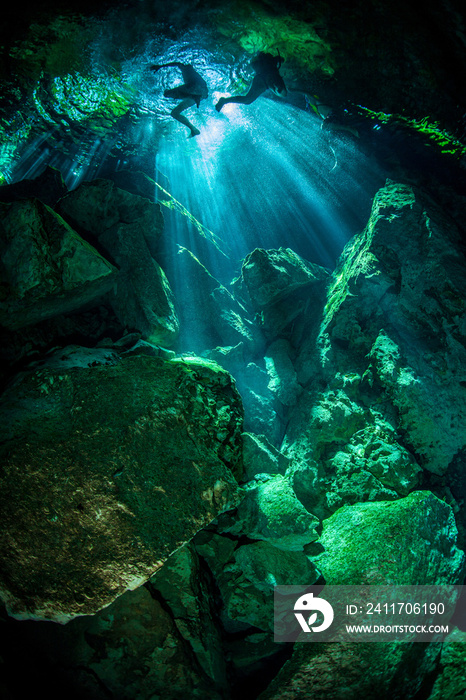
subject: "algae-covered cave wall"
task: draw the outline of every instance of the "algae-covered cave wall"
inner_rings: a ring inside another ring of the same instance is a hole
[[[274,641],[274,586],[463,585],[466,568],[466,317],[464,84],[466,19],[460,2],[426,3],[421,14],[408,3],[171,2],[90,3],[78,1],[10,6],[1,30],[0,342],[0,500],[1,694],[12,700],[43,691],[51,698],[129,699],[345,698],[454,699],[466,694],[464,619],[444,643],[278,643]],[[169,114],[174,105],[162,92],[181,81],[175,69],[151,74],[148,65],[176,61],[191,62],[207,81],[209,97],[185,113],[201,132],[193,139]],[[253,76],[249,61],[259,51],[281,52],[287,97],[265,92],[252,104],[215,110],[219,97],[245,92]]]

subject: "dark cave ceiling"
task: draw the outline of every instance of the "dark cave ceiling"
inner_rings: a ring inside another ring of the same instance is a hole
[[[167,118],[167,109],[155,94],[146,71],[150,62],[176,58],[198,64],[208,75],[209,86],[231,91],[240,89],[249,78],[248,67],[251,56],[258,50],[279,51],[286,58],[282,71],[289,88],[318,95],[320,100],[333,106],[351,105],[369,119],[395,120],[464,165],[465,106],[463,85],[466,72],[466,14],[461,0],[426,1],[420,13],[417,4],[399,1],[313,2],[226,2],[222,0],[163,2],[156,0],[130,0],[124,3],[75,0],[71,2],[17,3],[9,7],[1,31],[1,67],[3,102],[0,125],[2,183],[7,183],[25,176],[14,168],[25,155],[26,144],[37,150],[37,145],[71,153],[77,160],[85,158],[86,148],[77,153],[75,144],[107,142],[107,152],[143,152],[137,129],[147,119],[164,113],[148,146],[152,151]]]

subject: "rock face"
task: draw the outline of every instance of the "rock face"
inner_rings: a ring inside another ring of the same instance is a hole
[[[466,364],[464,260],[459,231],[431,200],[409,186],[388,182],[375,198],[369,222],[363,232],[348,243],[329,284],[326,305],[322,312],[319,333],[313,337],[309,335],[301,345],[294,363],[298,382],[306,387],[291,414],[282,449],[295,461],[289,472],[298,496],[309,510],[323,518],[345,503],[396,499],[414,489],[425,472],[444,475],[464,449],[466,429],[466,396],[464,390],[464,368]]]
[[[256,249],[244,260],[240,279],[237,285],[249,302],[264,333],[269,340],[276,337],[299,316],[311,297],[321,298],[323,288],[328,280],[328,271],[318,265],[306,261],[290,249],[281,248],[277,250]]]
[[[340,356],[345,351],[355,366],[363,367],[364,352],[370,357],[366,380],[380,389],[389,401],[397,415],[399,429],[405,433],[405,441],[418,455],[424,469],[443,475],[454,455],[465,446],[466,396],[464,389],[466,358],[466,302],[465,262],[459,231],[432,201],[414,192],[410,186],[388,183],[375,198],[369,222],[364,231],[349,243],[344,252],[328,296],[323,338],[330,341],[333,354]]]
[[[0,205],[0,240],[2,263],[0,282],[1,295],[0,308],[0,323],[10,329],[16,329],[39,322],[50,317],[76,310],[107,292],[116,283],[117,269],[84,240],[49,207],[38,200],[33,199]]]
[[[169,555],[226,508],[234,507],[239,494],[231,470],[240,475],[241,403],[228,374],[211,364],[173,362],[145,356],[131,356],[113,364],[82,368],[44,368],[23,377],[3,395],[1,404],[2,446],[2,595],[12,615],[22,618],[41,618],[65,621],[77,615],[90,614],[104,607],[127,589],[135,588],[149,578]]]
[[[82,229],[96,237],[98,243],[119,268],[118,279],[109,296],[113,309],[124,326],[131,330],[137,330],[149,341],[167,346],[173,344],[179,329],[172,292],[165,274],[155,259],[154,255],[163,229],[163,221],[160,206],[147,199],[119,189],[109,180],[96,180],[80,186],[61,200],[59,206],[60,213],[76,227]]]
[[[200,353],[217,346],[235,346],[242,342],[247,348],[254,348],[262,345],[260,332],[252,322],[246,310],[224,285],[215,279],[195,255],[185,248],[181,247],[174,262],[175,272],[172,284],[177,300],[177,306],[181,329],[177,346],[180,350]]]
[[[415,585],[460,584],[465,572],[465,555],[457,546],[457,529],[452,508],[429,492],[417,491],[407,497],[393,502],[366,503],[342,507],[323,523],[323,532],[319,542],[326,550],[314,560],[329,585]]]

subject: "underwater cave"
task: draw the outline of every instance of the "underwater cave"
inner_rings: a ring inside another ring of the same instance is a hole
[[[157,0],[19,2],[2,9],[0,147],[0,434],[0,696],[8,700],[44,693],[51,700],[357,700],[449,700],[466,696],[466,615],[463,609],[466,535],[466,10],[460,0],[425,0],[423,7],[404,1]],[[349,631],[341,620],[380,626]],[[412,622],[431,627],[425,637],[411,631]],[[324,617],[301,615],[309,601]],[[336,612],[330,624],[325,618],[330,599]]]

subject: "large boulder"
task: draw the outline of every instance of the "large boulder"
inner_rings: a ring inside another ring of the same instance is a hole
[[[48,165],[41,174],[33,179],[26,179],[7,185],[0,186],[0,202],[12,202],[24,199],[30,199],[37,198],[43,203],[53,208],[59,200],[69,192],[64,182],[61,172],[57,169]]]
[[[181,247],[172,262],[167,262],[167,269],[171,267],[174,271],[170,275],[177,302],[177,308],[180,320],[180,332],[178,345],[181,351],[203,352],[213,349],[217,346],[236,346],[241,342],[250,351],[262,345],[261,333],[250,320],[248,312],[229,290],[216,279],[193,253],[186,248]]]
[[[12,330],[21,328],[55,316],[77,310],[106,293],[115,284],[118,270],[93,247],[79,236],[67,223],[48,206],[35,199],[5,204],[0,204],[0,241],[2,264],[0,270],[0,324]]]
[[[16,617],[66,621],[78,615],[95,613],[128,589],[134,589],[149,578],[172,553],[221,512],[238,504],[238,488],[232,470],[240,477],[242,405],[229,375],[213,363],[170,361],[144,355],[132,355],[116,361],[107,355],[101,364],[41,368],[20,377],[5,393],[0,401],[1,450],[0,455],[2,470],[0,496],[3,524],[0,539],[1,595],[10,613]]]
[[[112,181],[100,179],[85,183],[59,201],[59,211],[71,224],[96,238],[99,245],[119,267],[119,277],[109,295],[110,302],[121,323],[129,329],[140,331],[144,338],[152,342],[168,346],[175,341],[179,328],[172,291],[164,272],[154,257],[163,229],[163,219],[159,205],[149,200],[117,188]]]
[[[259,541],[246,544],[237,543],[230,537],[225,537],[209,531],[201,531],[194,539],[194,545],[198,553],[205,561],[214,576],[221,599],[220,611],[222,624],[227,632],[233,633],[255,627],[272,633],[274,621],[274,585],[314,584],[320,575],[315,566],[303,551],[286,551],[266,541]]]
[[[410,186],[389,182],[376,194],[367,227],[347,244],[330,284],[320,338],[321,362],[323,367],[360,372],[374,392],[374,400],[381,404],[381,394],[385,402],[385,413],[395,420],[407,447],[417,454],[424,469],[439,475],[444,474],[455,455],[466,446],[466,394],[464,390],[466,358],[466,262],[460,233],[452,220],[444,214],[434,202]]]
[[[234,282],[234,289],[244,297],[245,301],[256,315],[256,319],[267,339],[274,339],[295,321],[299,316],[307,313],[310,301],[319,302],[323,299],[323,292],[330,277],[328,271],[320,266],[305,260],[289,248],[280,248],[276,250],[256,249],[246,257],[243,263],[240,278]]]
[[[312,286],[328,280],[328,272],[321,267],[305,260],[292,250],[288,248],[280,248],[276,250],[266,250],[257,248],[247,256],[243,263],[241,275],[251,304],[257,311],[274,304],[301,288]]]
[[[265,436],[246,432],[242,434],[243,444],[243,460],[245,476],[247,480],[252,479],[258,474],[274,474],[278,473],[284,475],[291,461],[272,445]]]
[[[394,502],[369,503],[343,507],[323,523],[323,532],[319,542],[325,551],[312,559],[329,585],[434,585],[462,583],[465,567],[464,553],[456,547],[457,532],[452,509],[430,493],[421,491]],[[324,700],[330,697],[339,700],[362,697],[372,700],[402,700],[416,696],[425,677],[436,669],[441,644],[406,643],[397,641],[387,643],[345,642],[296,644],[291,658],[283,667],[265,692],[260,695],[261,700]],[[453,649],[452,666],[461,662],[462,656]],[[448,681],[441,679],[448,690]]]
[[[26,697],[42,684],[44,675],[50,697],[57,699],[65,696],[75,699],[106,700],[110,697],[132,700],[152,700],[156,697],[173,700],[189,697],[210,700],[219,700],[223,697],[207,674],[202,671],[189,643],[180,633],[167,606],[149,584],[125,593],[104,609],[95,614],[75,618],[65,625],[38,623],[26,625],[21,648],[17,639],[18,621],[8,621],[11,634],[8,657],[12,648],[24,659],[25,647],[34,648],[35,663],[28,665],[28,673],[16,674],[14,683],[16,691],[21,697]],[[51,660],[53,667],[48,674],[43,670]]]
[[[244,343],[242,342],[235,346],[218,347],[203,355],[209,357],[232,374],[235,378],[237,386],[242,398],[245,411],[245,430],[259,435],[263,435],[274,445],[279,445],[283,436],[282,418],[280,414],[280,405],[270,387],[270,375],[267,371],[264,361],[260,358],[255,358],[256,362],[251,360],[251,355]]]
[[[328,584],[337,585],[358,585],[362,584],[383,585],[425,585],[460,584],[465,571],[465,555],[457,546],[457,529],[452,508],[428,491],[416,491],[405,498],[390,502],[365,503],[342,507],[323,523],[323,531],[319,541],[324,549],[314,560]]]
[[[237,535],[243,535],[253,539],[264,540],[285,551],[302,551],[305,546],[317,539],[318,535],[315,529],[319,523],[318,519],[306,510],[296,496],[288,480],[280,474],[271,475],[259,474],[254,481],[249,482],[246,493],[234,517],[221,520],[224,530]]]
[[[211,579],[207,576],[192,542],[185,545],[172,554],[161,569],[152,577],[147,585],[155,597],[162,597],[166,608],[170,610],[179,634],[189,645],[202,671],[199,675],[209,679],[216,688],[224,694],[227,692],[227,669],[222,647],[222,636],[218,623],[215,605],[215,591]]]

